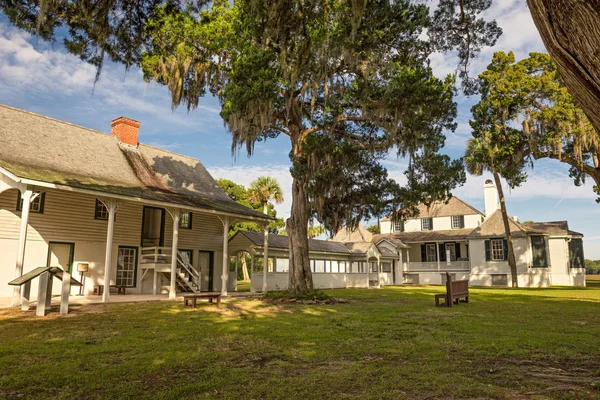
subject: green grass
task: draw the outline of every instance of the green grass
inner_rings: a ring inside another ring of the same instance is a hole
[[[237,283],[237,291],[240,292],[249,292],[250,290],[250,282],[245,282],[242,280],[238,280]]]
[[[294,399],[433,399],[460,398],[479,399],[548,398],[587,399],[600,398],[600,288],[504,289],[472,289],[471,302],[451,308],[434,308],[433,293],[439,293],[443,288],[417,286],[376,290],[354,289],[329,291],[334,297],[350,299],[350,303],[327,305],[269,305],[257,300],[245,299],[224,303],[220,309],[204,303],[198,309],[183,309],[181,304],[172,302],[100,305],[75,307],[69,316],[61,317],[54,313],[43,319],[11,309],[0,310],[0,398],[5,399],[118,399],[135,398],[266,399],[271,398]]]

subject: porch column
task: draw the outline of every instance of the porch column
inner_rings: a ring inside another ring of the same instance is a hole
[[[264,228],[264,232],[263,255],[263,276],[262,293],[266,293],[267,291],[267,282],[268,260],[268,225],[269,224],[265,223]],[[288,277],[289,275],[289,270],[288,272]]]
[[[30,205],[33,193],[33,190],[27,189],[22,195],[23,205],[21,209],[21,216],[19,237],[18,244],[18,249],[15,270],[15,278],[22,276],[27,234],[29,213]],[[14,286],[13,293],[12,306],[17,307],[21,304],[21,286]]]
[[[173,221],[173,236],[172,240],[171,263],[171,276],[170,283],[169,298],[172,299],[176,298],[177,257],[178,255],[178,233],[180,217],[180,209],[174,209],[169,211],[172,217]]]
[[[435,241],[436,253],[437,259],[436,257],[437,263],[437,268],[439,272],[440,270],[440,258],[439,247],[439,243]]]
[[[103,303],[108,303],[110,299],[110,282],[112,262],[112,254],[114,230],[115,215],[117,208],[117,203],[115,199],[111,199],[107,201],[103,201],[103,203],[107,209],[108,213],[108,220],[107,235],[106,246],[105,261],[104,282]]]
[[[237,291],[237,281],[239,274],[238,267],[239,269],[239,262],[241,253],[239,253],[236,255],[235,262],[235,282],[234,291]]]
[[[229,219],[230,218],[226,216],[221,218],[223,225],[223,260],[222,275],[222,279],[221,296],[227,296],[228,288],[229,266],[228,236],[230,223]]]
[[[250,252],[251,256],[251,268],[250,285],[250,292],[253,293],[254,293],[254,290],[252,284],[252,276],[254,273],[255,256],[251,253]]]
[[[367,288],[370,288],[370,268],[369,259],[367,256],[366,263],[367,281]]]
[[[377,261],[377,286],[379,289],[381,285],[380,282],[380,278],[381,262],[379,258]]]

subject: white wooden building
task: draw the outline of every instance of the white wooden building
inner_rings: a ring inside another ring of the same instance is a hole
[[[124,288],[126,293],[167,293],[174,298],[177,291],[221,291],[224,295],[232,285],[222,285],[237,278],[229,275],[229,269],[221,267],[228,262],[228,230],[231,223],[238,221],[265,222],[269,218],[234,202],[225,194],[198,160],[137,142],[140,122],[121,117],[111,121],[111,133],[107,134],[6,106],[0,105],[0,252],[0,297],[13,297],[13,305],[21,302],[21,292],[6,283],[39,266],[59,266],[79,280],[85,278],[82,294],[103,293],[104,302],[109,300],[111,289]],[[72,294],[78,293],[80,288],[73,288]]]
[[[471,285],[490,286],[510,286],[511,274],[507,259],[507,246],[504,227],[498,201],[498,191],[489,179],[484,186],[485,215],[455,196],[447,202],[437,202],[428,207],[420,205],[418,217],[404,221],[393,221],[387,217],[380,221],[380,234],[372,238],[375,243],[384,239],[408,245],[409,249],[401,251],[401,262],[404,267],[403,282],[410,284],[440,284],[444,282],[446,272],[450,272],[457,279],[470,279]],[[519,287],[545,287],[553,285],[585,286],[585,274],[582,235],[569,229],[567,221],[520,223],[516,217],[511,217],[510,224],[517,263]]]

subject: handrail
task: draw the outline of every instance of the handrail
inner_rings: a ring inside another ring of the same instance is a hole
[[[182,253],[178,250],[177,251],[177,259],[178,265],[182,267],[183,269],[189,273],[192,278],[192,282],[199,290],[200,286],[200,272],[195,269],[192,264],[191,264],[184,258]]]

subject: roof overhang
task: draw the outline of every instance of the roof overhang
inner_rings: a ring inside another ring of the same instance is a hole
[[[22,190],[29,185],[39,188],[46,188],[92,195],[97,197],[110,198],[127,201],[164,208],[177,208],[204,214],[217,216],[230,217],[235,220],[268,222],[276,219],[266,215],[262,218],[248,216],[227,212],[207,209],[174,203],[146,199],[87,189],[80,188],[69,186],[28,179],[20,178],[0,166],[0,173],[3,177],[2,182],[13,180],[13,186],[7,188],[18,188]]]

